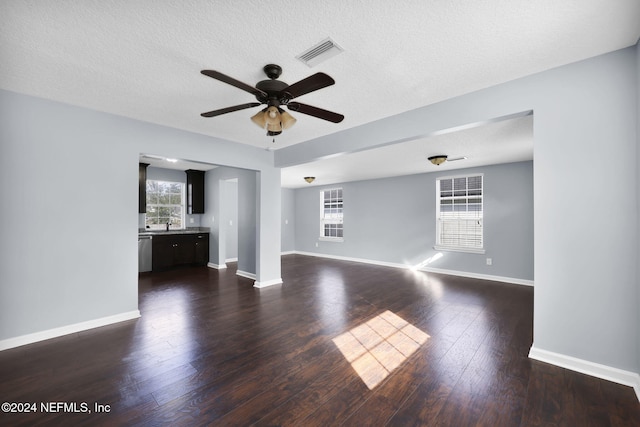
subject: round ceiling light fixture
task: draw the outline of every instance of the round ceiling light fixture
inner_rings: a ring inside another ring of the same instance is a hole
[[[433,164],[437,166],[438,166],[446,161],[448,157],[447,155],[435,155],[427,158]]]

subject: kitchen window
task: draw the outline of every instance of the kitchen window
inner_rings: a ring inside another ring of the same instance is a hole
[[[185,183],[150,180],[146,181],[146,215],[145,224],[149,230],[159,230],[166,229],[168,223],[172,229],[180,229],[184,228],[185,220],[185,211],[184,207],[185,195]]]
[[[478,175],[441,178],[436,181],[436,249],[478,253],[484,253],[483,242],[483,174]]]
[[[325,190],[320,191],[320,239],[331,241],[343,241],[343,196],[341,187],[333,189]]]

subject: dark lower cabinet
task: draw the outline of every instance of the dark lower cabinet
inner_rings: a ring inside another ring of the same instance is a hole
[[[209,262],[209,234],[198,234],[195,244],[195,263],[205,265]]]
[[[209,233],[199,233],[197,234],[154,235],[152,241],[152,271],[159,271],[179,266],[188,265],[206,265],[209,258]]]

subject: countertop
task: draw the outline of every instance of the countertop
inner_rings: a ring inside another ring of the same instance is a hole
[[[205,227],[190,227],[185,229],[170,229],[169,231],[161,230],[153,230],[139,229],[138,236],[155,236],[164,235],[187,234],[192,234],[209,233],[211,228]]]

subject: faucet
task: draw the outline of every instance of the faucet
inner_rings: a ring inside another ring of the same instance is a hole
[[[170,221],[166,223],[166,231],[169,231],[170,225]]]

